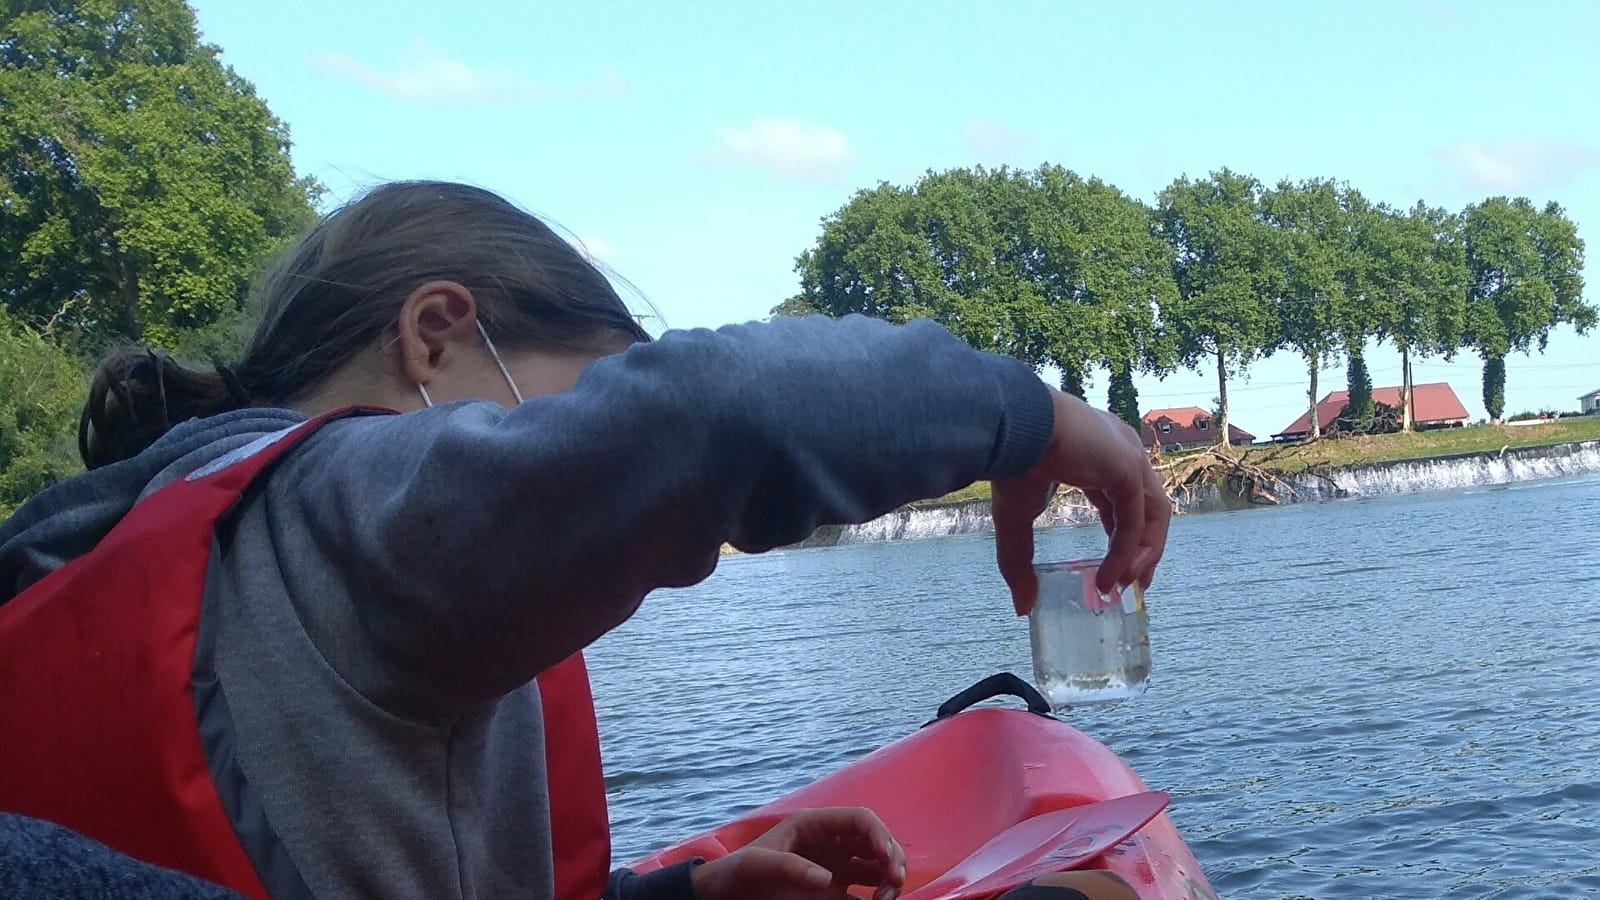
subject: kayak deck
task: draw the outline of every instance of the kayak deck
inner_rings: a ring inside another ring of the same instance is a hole
[[[1102,868],[1118,874],[1137,890],[1142,900],[1214,900],[1215,895],[1195,858],[1164,811],[1166,794],[1151,808],[1129,800],[1110,810],[1113,817],[1088,820],[1088,831],[1138,827],[1128,814],[1157,813],[1128,837],[1084,863],[1051,867],[1052,859],[1066,862],[1094,836],[1063,831],[1074,817],[1061,811],[1150,792],[1132,769],[1108,748],[1064,722],[1031,712],[981,707],[945,717],[807,786],[711,830],[643,858],[630,866],[641,873],[695,857],[717,858],[744,846],[797,810],[829,806],[861,806],[875,811],[901,843],[907,855],[906,900],[949,900],[998,894],[985,887],[1066,868]]]

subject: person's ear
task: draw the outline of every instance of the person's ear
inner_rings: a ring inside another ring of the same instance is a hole
[[[427,385],[478,339],[476,329],[476,303],[470,290],[455,281],[440,280],[425,283],[412,292],[402,305],[398,319],[395,345],[399,352],[399,362],[403,376],[414,385]]]

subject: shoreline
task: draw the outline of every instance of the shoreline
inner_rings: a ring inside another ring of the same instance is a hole
[[[1176,515],[1191,515],[1373,495],[1437,490],[1472,484],[1492,484],[1541,479],[1600,470],[1600,420],[1590,419],[1597,436],[1568,440],[1507,442],[1494,447],[1420,455],[1380,457],[1354,463],[1332,464],[1301,460],[1290,463],[1297,446],[1241,447],[1236,452],[1275,480],[1288,496],[1264,502],[1234,475],[1218,475],[1182,490],[1175,500]],[[824,526],[802,541],[779,549],[802,549],[852,543],[918,539],[991,530],[989,485],[982,481],[957,494],[905,506],[859,526]],[[1042,527],[1090,524],[1095,516],[1076,489],[1063,488],[1039,521]],[[1270,459],[1254,456],[1251,451],[1276,451]],[[722,555],[740,554],[732,546],[723,545]]]

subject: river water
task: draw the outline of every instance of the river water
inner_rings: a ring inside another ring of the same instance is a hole
[[[1585,477],[1178,518],[1149,603],[1153,665],[1150,693],[1134,702],[1072,713],[1070,721],[1123,755],[1150,786],[1175,795],[1169,813],[1223,898],[1600,897],[1600,477]],[[726,820],[917,729],[945,698],[995,670],[1030,676],[1027,622],[1013,617],[992,562],[992,537],[971,535],[725,558],[714,577],[690,589],[660,592],[591,652],[619,863]],[[1059,528],[1041,533],[1039,559],[1099,555],[1104,545],[1098,528]]]

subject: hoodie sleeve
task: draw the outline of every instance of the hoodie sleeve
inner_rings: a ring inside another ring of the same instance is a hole
[[[820,317],[678,332],[589,365],[569,392],[529,400],[511,411],[487,402],[465,402],[394,416],[346,420],[314,437],[294,471],[296,500],[316,541],[347,568],[355,610],[380,667],[378,693],[428,713],[468,708],[522,684],[629,618],[648,591],[695,584],[714,571],[722,543],[753,553],[802,540],[822,524],[862,523],[913,500],[939,496],[977,480],[1023,473],[1037,461],[1049,441],[1054,411],[1048,390],[1029,367],[1013,359],[977,352],[931,321],[894,325],[857,316],[838,320]]]
[[[692,875],[694,867],[702,863],[702,859],[696,858],[642,875],[624,868],[612,871],[601,900],[696,900],[697,896],[693,888]]]

